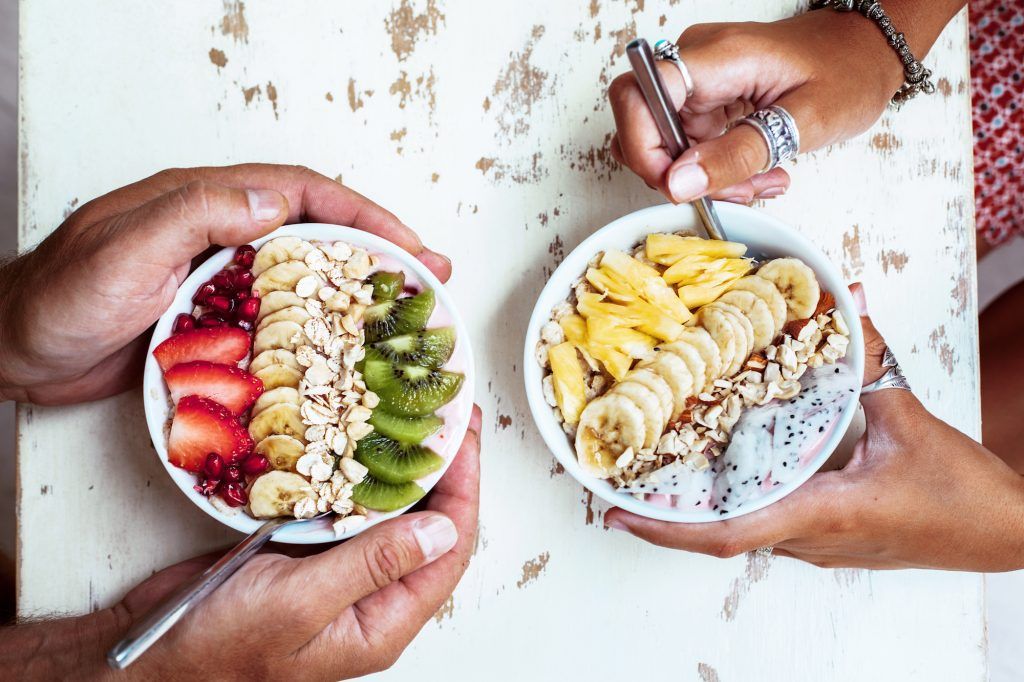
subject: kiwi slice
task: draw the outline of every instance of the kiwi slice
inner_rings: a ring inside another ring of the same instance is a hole
[[[393,337],[374,343],[373,347],[385,358],[391,362],[403,364],[413,364],[432,369],[440,368],[451,356],[454,349],[456,339],[454,327],[448,327],[421,331]]]
[[[401,484],[392,484],[376,479],[371,475],[367,475],[362,482],[354,486],[351,499],[354,503],[369,509],[384,512],[394,511],[409,505],[421,499],[426,493],[420,486],[413,482],[409,482]]]
[[[435,300],[433,291],[425,290],[418,295],[390,301],[384,301],[368,307],[364,313],[366,342],[371,343],[394,336],[405,334],[423,329],[427,323],[434,308]]]
[[[385,272],[381,271],[370,276],[368,281],[373,287],[373,300],[377,302],[396,300],[404,290],[405,276],[404,272]]]
[[[425,416],[452,400],[461,387],[464,378],[462,374],[406,364],[397,364],[386,361],[376,350],[371,348],[367,352],[363,368],[363,378],[368,388],[379,396],[383,409],[399,416]]]
[[[355,459],[366,467],[374,478],[385,483],[400,484],[421,478],[440,469],[444,463],[444,459],[428,448],[414,444],[404,444],[377,433],[372,433],[358,442],[354,455]]]
[[[444,420],[436,415],[431,415],[415,417],[405,417],[392,414],[378,407],[374,409],[369,422],[374,428],[375,432],[404,444],[418,444],[439,431],[444,426]]]

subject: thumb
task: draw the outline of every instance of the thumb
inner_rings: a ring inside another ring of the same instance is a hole
[[[266,234],[283,224],[288,215],[288,202],[280,192],[268,189],[239,189],[203,180],[190,182],[156,198],[121,216],[119,220],[130,235],[129,248],[141,250],[150,258],[158,258],[162,264],[173,268],[187,263],[213,245],[226,246],[241,245]]]
[[[314,597],[306,607],[311,632],[318,632],[337,617],[338,613],[361,599],[382,589],[447,553],[458,541],[458,532],[453,522],[445,514],[424,512],[404,515],[380,524],[325,552],[299,560],[301,564],[295,572],[295,579],[301,583],[293,594],[308,594]]]

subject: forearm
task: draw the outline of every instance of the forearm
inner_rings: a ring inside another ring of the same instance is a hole
[[[881,0],[882,6],[889,15],[896,30],[903,33],[915,57],[920,60],[924,59],[945,27],[960,10],[967,5],[966,0]]]
[[[76,679],[98,680],[115,678],[117,674],[106,664],[105,653],[117,639],[122,629],[113,610],[107,609],[86,616],[0,628],[0,666],[6,679],[33,680]]]

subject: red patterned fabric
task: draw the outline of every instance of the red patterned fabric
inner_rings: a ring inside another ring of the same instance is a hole
[[[1024,3],[1020,0],[971,0],[969,7],[974,134],[976,215],[979,234],[992,245],[999,244],[1015,234],[1024,234]]]

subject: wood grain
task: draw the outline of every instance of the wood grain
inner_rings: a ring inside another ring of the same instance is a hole
[[[521,384],[521,339],[535,296],[560,258],[598,226],[660,199],[613,162],[606,149],[613,127],[603,89],[625,67],[624,46],[634,35],[675,37],[689,22],[777,18],[795,12],[801,3],[685,0],[474,2],[470,0],[393,0],[390,4],[319,1],[295,5],[258,0],[217,3],[75,3],[37,0],[22,3],[21,246],[33,246],[83,201],[165,167],[260,161],[305,164],[349,184],[396,212],[456,263],[451,288],[470,325],[481,377],[477,399],[485,410],[481,538],[472,566],[456,593],[384,679],[471,678],[486,669],[489,679],[616,679],[661,673],[683,680],[983,680],[986,666],[981,576],[962,573],[826,571],[780,559],[723,561],[655,548],[602,529],[603,507],[556,467],[530,422]],[[941,92],[888,114],[866,135],[797,160],[789,196],[766,203],[762,209],[799,227],[866,287],[871,311],[928,407],[974,437],[980,434],[970,127],[965,14],[944,33],[927,61],[942,81]],[[132,585],[165,565],[237,539],[179,495],[162,472],[149,445],[138,392],[63,409],[22,406],[19,413],[19,611],[23,616],[85,612],[108,606]]]

